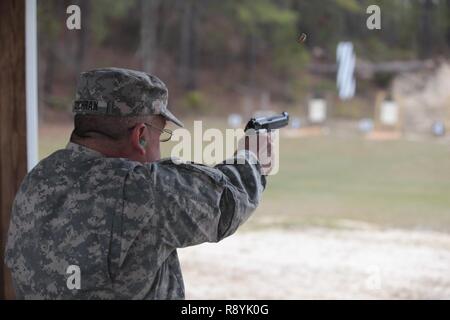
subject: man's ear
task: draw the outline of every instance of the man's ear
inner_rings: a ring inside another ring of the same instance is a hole
[[[145,130],[146,128],[144,124],[140,124],[136,125],[131,134],[131,143],[133,148],[138,151],[141,155],[145,155],[146,151],[145,147],[146,145]]]

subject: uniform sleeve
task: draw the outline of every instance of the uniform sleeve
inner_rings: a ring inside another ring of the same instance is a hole
[[[163,242],[168,245],[177,248],[185,247],[207,242],[217,242],[234,233],[240,225],[246,221],[259,204],[266,182],[265,177],[261,175],[260,167],[253,153],[246,151],[241,151],[233,158],[213,167],[189,163],[177,164],[170,160],[166,160],[148,165],[150,172],[150,189],[154,212],[151,221]]]

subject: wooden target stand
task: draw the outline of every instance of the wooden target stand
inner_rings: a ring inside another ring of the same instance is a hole
[[[290,138],[312,137],[323,136],[328,133],[328,129],[326,125],[326,122],[328,118],[330,101],[326,97],[320,98],[313,98],[309,97],[304,116],[307,120],[307,125],[303,126],[299,128],[287,128],[282,131],[283,136]]]
[[[369,133],[364,137],[369,140],[396,140],[402,138],[403,119],[402,100],[394,99],[387,100],[388,95],[386,91],[379,91],[376,95],[375,101],[374,122],[374,130]],[[392,105],[388,105],[385,103],[392,103]],[[395,117],[397,121],[393,121]],[[392,114],[385,114],[390,112]]]

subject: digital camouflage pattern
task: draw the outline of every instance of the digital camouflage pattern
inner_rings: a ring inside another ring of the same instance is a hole
[[[93,114],[117,116],[133,116],[160,115],[180,126],[183,126],[182,122],[175,117],[167,108],[168,98],[168,90],[166,86],[160,79],[153,75],[138,71],[120,68],[106,68],[102,69],[96,69],[81,73],[77,86],[75,99],[73,107],[73,112],[77,114]]]
[[[221,164],[211,167],[189,163],[177,164],[169,158],[146,164],[119,158],[108,158],[93,150],[71,142],[65,149],[57,151],[39,163],[24,179],[14,202],[8,238],[5,262],[11,269],[18,298],[30,299],[184,299],[184,285],[176,249],[206,242],[216,242],[232,234],[250,215],[258,205],[266,182],[258,164],[252,153],[240,151],[237,157],[246,159],[245,164],[233,165]],[[78,265],[81,270],[81,290],[69,290],[66,284],[69,276],[66,272],[69,265]]]

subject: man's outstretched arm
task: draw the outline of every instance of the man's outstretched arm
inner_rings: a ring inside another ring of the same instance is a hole
[[[265,178],[261,173],[260,165],[252,152],[241,150],[236,155],[237,164],[226,164],[231,162],[227,161],[213,167],[189,163],[176,164],[171,160],[165,160],[136,168],[129,180],[135,180],[145,181],[148,194],[150,201],[149,206],[153,207],[153,214],[149,221],[163,242],[168,245],[177,248],[185,247],[207,242],[217,242],[234,233],[241,224],[246,221],[259,204],[266,182]]]

